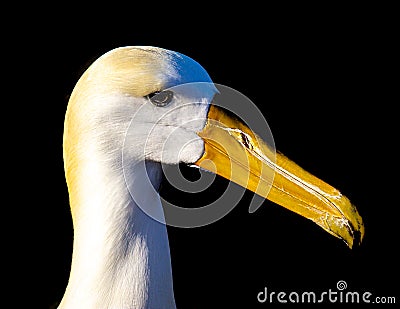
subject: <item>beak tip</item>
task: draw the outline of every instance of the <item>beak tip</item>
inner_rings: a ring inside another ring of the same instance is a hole
[[[357,224],[356,229],[354,226],[350,225],[349,230],[351,236],[348,241],[346,239],[345,241],[349,248],[352,249],[361,246],[364,236],[365,232],[363,223],[359,221],[357,221]]]

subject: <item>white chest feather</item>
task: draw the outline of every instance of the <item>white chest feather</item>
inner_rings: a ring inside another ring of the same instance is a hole
[[[136,190],[128,190],[125,177],[129,177],[130,173],[136,175],[135,170],[124,175],[119,167],[110,168],[97,164],[103,160],[95,160],[90,164],[84,164],[85,168],[80,172],[86,175],[85,180],[80,183],[80,200],[78,220],[74,220],[74,244],[73,259],[69,283],[60,308],[114,308],[176,308],[173,293],[171,264],[167,232],[165,225],[152,219],[139,208],[131,195]],[[156,187],[159,183],[161,174],[159,163],[146,163],[151,180]],[[147,200],[147,206],[162,213],[161,203],[159,197],[153,194],[153,198]],[[149,182],[141,182],[139,192],[145,196],[151,196],[155,189]]]

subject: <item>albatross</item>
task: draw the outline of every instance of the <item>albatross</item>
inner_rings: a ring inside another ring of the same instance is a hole
[[[205,69],[193,59],[180,53],[156,47],[127,46],[113,49],[95,60],[81,76],[71,94],[67,108],[64,125],[63,150],[64,166],[74,231],[72,260],[69,280],[59,308],[103,308],[132,308],[139,309],[176,308],[174,296],[172,271],[166,223],[149,215],[143,206],[162,217],[163,209],[158,191],[163,175],[161,164],[187,164],[222,176],[253,192],[309,219],[329,233],[341,239],[350,247],[360,243],[365,232],[361,217],[350,201],[336,189],[306,171],[280,153],[271,160],[271,149],[246,123],[213,103],[217,91]],[[174,91],[174,87],[191,83],[204,83],[204,87],[185,93]],[[272,170],[274,178],[264,177],[265,170]],[[146,166],[146,176],[139,166]]]

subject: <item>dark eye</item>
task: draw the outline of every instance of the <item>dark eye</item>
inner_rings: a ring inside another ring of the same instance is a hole
[[[150,101],[155,105],[159,107],[163,107],[169,104],[172,100],[173,96],[173,92],[169,90],[165,90],[160,92],[155,92],[147,96]]]

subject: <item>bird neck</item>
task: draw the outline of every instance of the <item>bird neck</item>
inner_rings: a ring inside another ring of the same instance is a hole
[[[70,201],[73,210],[74,232],[73,257],[69,282],[60,308],[175,308],[169,246],[166,226],[147,215],[139,205],[143,200],[134,195],[150,196],[145,205],[158,213],[162,213],[161,203],[158,194],[154,194],[161,181],[161,165],[153,162],[143,162],[124,174],[120,164],[105,164],[104,161],[91,159],[90,162],[81,162],[82,169],[76,171],[76,177],[73,185],[69,183]],[[149,182],[142,181],[138,168],[146,166]]]

